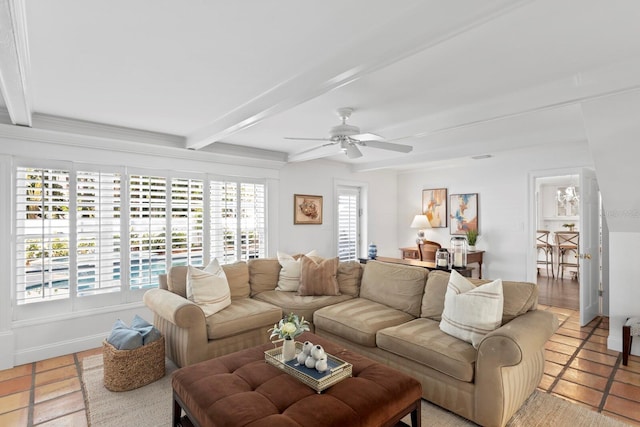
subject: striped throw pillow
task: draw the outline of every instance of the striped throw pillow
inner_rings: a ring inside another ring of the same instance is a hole
[[[440,327],[443,332],[470,343],[477,348],[485,335],[499,327],[501,323],[504,302],[502,280],[498,279],[477,287],[454,270],[452,270],[447,288]]]

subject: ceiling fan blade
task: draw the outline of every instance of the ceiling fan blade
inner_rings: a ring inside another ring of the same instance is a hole
[[[408,145],[399,144],[391,143],[384,141],[370,140],[365,141],[360,141],[359,144],[363,146],[374,148],[382,149],[399,152],[407,153],[412,151],[413,147]]]
[[[384,138],[379,135],[371,133],[361,133],[363,134],[350,135],[349,138],[354,139],[358,141],[384,141]]]
[[[343,152],[337,143],[328,143],[295,153],[288,156],[288,162],[296,162],[309,160],[341,154]]]
[[[295,137],[284,137],[284,139],[291,140],[299,140],[318,141],[331,141],[331,139],[327,138],[313,138]]]

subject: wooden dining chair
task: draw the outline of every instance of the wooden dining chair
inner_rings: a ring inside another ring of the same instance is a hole
[[[556,232],[555,235],[556,243],[558,250],[558,269],[557,276],[563,278],[564,268],[575,268],[576,272],[574,277],[578,278],[579,272],[579,232]]]
[[[431,241],[424,241],[418,244],[420,260],[425,261],[435,262],[435,257],[437,250],[441,248],[441,246],[439,243]]]
[[[555,278],[553,261],[553,245],[549,241],[550,231],[546,230],[537,230],[536,234],[537,254],[537,266],[546,266],[547,277],[549,273],[549,266],[551,266],[551,272],[553,277]],[[544,260],[540,259],[540,253],[541,251],[545,258]]]

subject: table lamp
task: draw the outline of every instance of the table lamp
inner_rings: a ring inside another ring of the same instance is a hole
[[[428,218],[423,214],[415,215],[410,227],[415,229],[419,229],[418,234],[418,238],[416,239],[416,243],[419,244],[423,243],[425,240],[425,230],[431,228]]]

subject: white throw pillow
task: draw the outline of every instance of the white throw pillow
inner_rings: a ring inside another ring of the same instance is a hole
[[[301,267],[301,257],[296,260],[290,255],[283,252],[277,251],[277,257],[280,264],[281,268],[277,285],[276,290],[281,291],[290,291],[294,292],[297,291],[300,285]],[[313,250],[306,254],[307,257],[318,257],[317,251]]]
[[[187,298],[200,306],[206,317],[218,312],[231,304],[230,290],[226,276],[223,270],[215,258],[203,271],[189,265],[186,280],[186,286]]]
[[[476,349],[486,334],[498,328],[501,324],[504,302],[502,280],[498,279],[494,281],[477,287],[454,270],[452,270],[447,288],[440,327],[441,331],[471,343]]]

